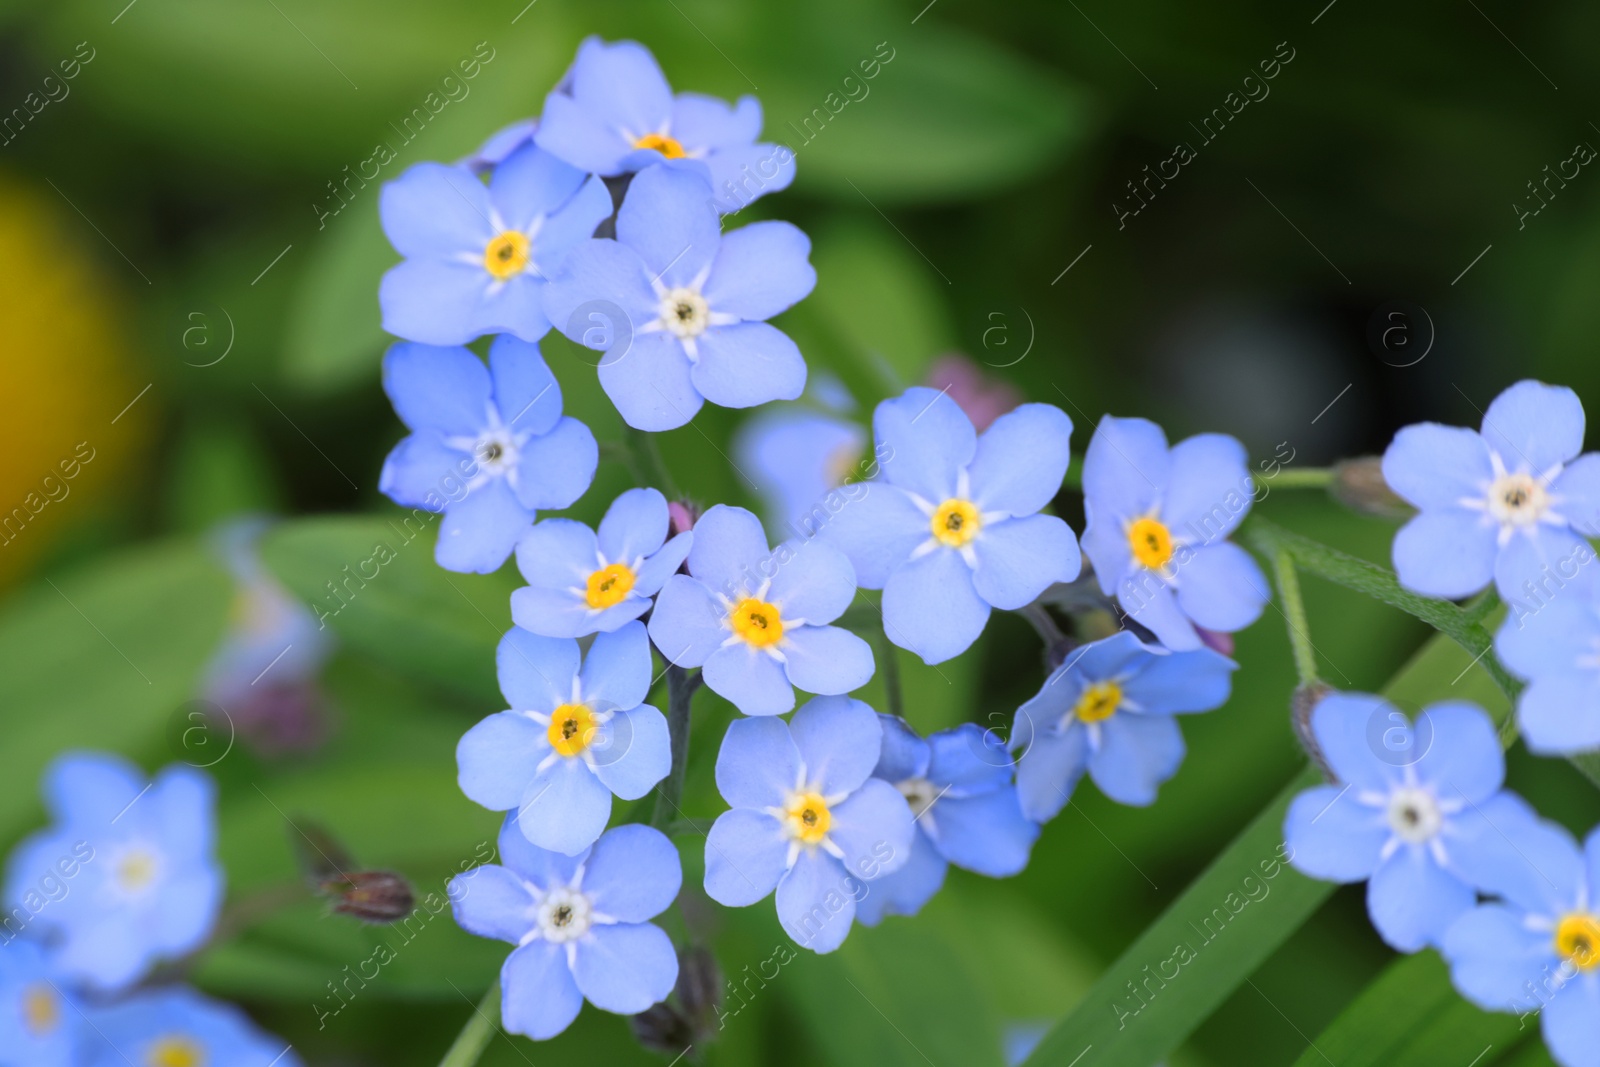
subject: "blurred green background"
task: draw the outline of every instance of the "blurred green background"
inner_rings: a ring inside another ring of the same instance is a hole
[[[12,0],[0,4],[0,298],[0,509],[10,513],[80,441],[95,449],[81,476],[0,548],[1,845],[40,824],[37,773],[64,746],[112,747],[152,768],[175,757],[171,727],[225,626],[231,584],[199,537],[228,515],[263,510],[286,516],[264,551],[278,577],[307,600],[370,551],[398,513],[375,490],[381,459],[402,433],[379,388],[378,276],[395,260],[377,226],[377,181],[334,200],[340,183],[483,41],[494,56],[382,173],[465,154],[503,124],[535,113],[585,34],[636,38],[654,49],[675,89],[762,99],[768,137],[797,147],[797,182],[743,214],[795,220],[815,241],[816,293],[781,320],[816,369],[830,369],[867,405],[920,379],[932,357],[954,349],[1075,418],[1079,448],[1102,411],[1156,417],[1175,438],[1202,429],[1236,433],[1261,460],[1286,441],[1300,466],[1383,449],[1396,426],[1424,417],[1469,424],[1502,386],[1530,374],[1598,394],[1600,177],[1541,183],[1584,142],[1600,146],[1593,52],[1600,8],[1576,2],[1389,5],[1360,0],[1228,4],[925,0],[381,3],[372,0]],[[1117,808],[1086,784],[1043,836],[1027,873],[1001,884],[956,873],[923,916],[853,933],[841,953],[790,963],[701,1053],[710,1064],[912,1064],[931,1059],[938,1064],[998,1064],[1004,1032],[1055,1019],[1303,763],[1286,722],[1293,674],[1279,616],[1271,610],[1240,642],[1236,696],[1224,710],[1185,722],[1190,757],[1152,810]],[[234,896],[296,878],[283,810],[327,825],[367,864],[394,867],[435,892],[496,829],[454,786],[454,741],[477,717],[499,708],[491,661],[516,575],[449,575],[432,565],[430,532],[336,621],[342,649],[325,674],[335,733],[316,753],[267,761],[240,747],[213,769],[223,784],[222,847]],[[383,936],[306,903],[260,922],[205,956],[195,979],[287,1036],[313,1064],[434,1064],[492,977],[504,950],[439,920],[321,1029],[316,1007]],[[1342,890],[1258,974],[1209,1021],[1171,1064],[1289,1064],[1390,957],[1366,924],[1360,888]],[[908,715],[924,731],[966,720],[1001,725],[1043,677],[1031,631],[1007,615],[970,654],[936,672],[907,657]],[[1425,638],[1420,626],[1374,603],[1311,581],[1306,587],[1315,638],[1339,684],[1378,688]],[[754,503],[722,455],[744,415],[712,408],[662,442],[677,482],[701,502]],[[486,1063],[665,1063],[634,1044],[623,1020],[589,1009],[566,1035],[543,1046],[496,1040]],[[691,890],[675,933],[709,940],[731,978],[769,958],[781,937],[770,905],[716,912]],[[1391,525],[1275,491],[1261,511],[1367,558],[1386,562]],[[1564,762],[1530,760],[1514,748],[1511,781],[1548,815],[1587,828],[1595,795]],[[573,413],[613,442],[622,430],[581,351],[554,334],[543,345]],[[732,710],[700,694],[686,811],[714,816],[713,741]],[[609,458],[575,515],[593,521],[630,474]],[[843,79],[884,48],[893,55],[862,93]],[[1171,180],[1142,184],[1182,142],[1194,153]],[[698,842],[685,838],[686,886],[698,883]],[[809,141],[793,131],[819,108],[828,119]],[[1229,122],[1208,140],[1202,123],[1220,107]],[[1264,88],[1260,63],[1290,56]]]

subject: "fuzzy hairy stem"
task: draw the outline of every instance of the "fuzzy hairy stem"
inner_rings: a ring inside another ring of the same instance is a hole
[[[671,756],[671,767],[667,777],[660,783],[656,804],[650,825],[658,829],[665,829],[677,818],[684,817],[679,804],[682,794],[687,764],[692,697],[702,681],[700,672],[691,673],[684,668],[669,663],[666,672],[668,687],[668,721]]]

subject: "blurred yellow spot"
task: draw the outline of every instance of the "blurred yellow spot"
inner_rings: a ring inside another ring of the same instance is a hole
[[[600,725],[593,711],[585,704],[569,704],[558,707],[552,715],[546,735],[553,749],[562,756],[571,757],[579,755],[591,744]]]
[[[655,150],[668,159],[684,158],[687,154],[679,141],[671,137],[659,134],[651,133],[638,138],[634,143],[634,148]]]
[[[1588,970],[1600,965],[1600,920],[1594,915],[1586,913],[1571,913],[1561,919],[1556,931],[1556,947],[1558,954],[1568,959],[1580,970]]]
[[[621,602],[635,585],[636,575],[630,567],[622,563],[613,563],[590,574],[587,580],[586,601],[589,607],[597,610],[611,607]]]
[[[930,524],[933,536],[944,545],[958,547],[966,545],[977,536],[982,524],[979,512],[971,502],[954,497],[941,503],[931,517]]]
[[[827,803],[820,794],[808,791],[792,794],[785,808],[785,825],[790,836],[807,845],[817,845],[826,837],[831,823],[831,814]]]
[[[775,605],[753,598],[746,598],[736,605],[729,617],[730,624],[735,634],[751,645],[760,648],[772,646],[782,639],[784,628],[780,613]]]
[[[484,264],[487,271],[499,280],[505,280],[524,271],[528,265],[531,245],[527,236],[519,231],[507,230],[492,238],[485,249]]]
[[[35,1037],[42,1037],[54,1031],[60,1023],[60,1001],[54,990],[47,983],[36,983],[28,987],[23,994],[22,1003],[23,1021],[29,1033]]]
[[[1122,692],[1119,685],[1110,681],[1103,681],[1087,686],[1074,710],[1077,718],[1086,723],[1103,721],[1115,713],[1122,703]]]
[[[150,1047],[145,1058],[148,1067],[204,1067],[206,1060],[205,1052],[201,1045],[193,1039],[180,1035],[171,1035],[157,1039]]]
[[[1157,519],[1146,517],[1134,521],[1126,528],[1131,552],[1136,560],[1149,569],[1157,570],[1165,566],[1173,556],[1174,547],[1169,528]]]

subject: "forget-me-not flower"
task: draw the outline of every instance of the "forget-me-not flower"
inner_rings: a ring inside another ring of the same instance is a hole
[[[107,1007],[93,1008],[89,1013],[83,1067],[128,1067],[130,1061],[140,1067],[299,1067],[303,1063],[287,1041],[260,1030],[238,1007],[206,997],[188,987],[164,987],[137,994]]]
[[[25,907],[37,932],[51,938],[54,966],[99,991],[115,991],[134,983],[155,961],[177,957],[201,945],[211,928],[223,899],[223,873],[215,858],[215,785],[209,776],[189,766],[170,765],[149,782],[132,763],[108,754],[76,752],[58,757],[45,771],[42,793],[56,824],[26,839],[11,855],[7,872],[6,911]],[[60,898],[39,899],[45,875],[65,875],[64,864],[75,870]]]
[[[487,174],[514,153],[531,142],[538,127],[538,119],[522,119],[506,125],[486,139],[479,148],[459,162],[479,174]]]
[[[511,709],[487,717],[465,734],[457,746],[459,786],[470,799],[494,811],[516,810],[522,833],[542,848],[570,855],[579,853],[598,839],[610,816],[613,795],[633,801],[648,793],[671,769],[667,721],[657,709],[643,703],[651,683],[652,661],[644,625],[633,620],[615,631],[598,635],[584,656],[576,640],[541,637],[515,627],[502,638],[497,653],[499,681]]]
[[[1517,604],[1495,637],[1495,650],[1505,667],[1529,683],[1517,699],[1518,726],[1529,749],[1542,754],[1570,754],[1600,747],[1600,575],[1591,570],[1576,580],[1562,585],[1530,611]],[[1592,550],[1584,562],[1594,562]]]
[[[498,837],[501,864],[481,866],[451,879],[449,893],[457,922],[471,933],[516,944],[501,970],[503,1024],[507,1030],[541,1040],[560,1034],[576,1018],[585,999],[600,1009],[621,1014],[638,1014],[673,991],[679,966],[670,938],[650,920],[671,905],[681,887],[681,865],[676,849],[661,832],[637,823],[613,828],[576,856],[545,850],[530,843],[514,824],[518,816],[511,813]]]
[[[379,205],[384,231],[404,260],[384,274],[379,291],[384,330],[407,340],[434,345],[459,345],[490,333],[508,333],[532,343],[549,331],[541,291],[572,248],[592,236],[599,223],[612,214],[612,201],[603,181],[527,143],[496,164],[487,186],[469,166],[419,162],[382,189]]]
[[[572,505],[589,487],[598,463],[598,446],[590,430],[578,420],[563,416],[561,391],[535,344],[502,335],[491,345],[488,367],[466,347],[441,348],[405,343],[393,345],[384,357],[384,386],[400,418],[412,432],[389,453],[380,476],[379,489],[400,505],[444,512],[435,553],[438,564],[450,570],[485,573],[497,571],[532,524],[536,509],[559,509]]]
[[[0,1051],[0,1063],[25,1065],[29,1067],[78,1067],[79,1050],[84,1034],[79,1013],[83,1010],[71,990],[70,980],[53,965],[38,939],[9,934],[0,945]]]
[[[1492,722],[1480,708],[1464,702],[1437,703],[1424,709],[1414,724],[1379,696],[1333,692],[1316,704],[1311,721],[1314,738],[1338,782],[1305,790],[1291,803],[1283,830],[1295,867],[1313,877],[1344,883],[1367,880],[1367,908],[1375,928],[1388,944],[1407,953],[1438,942],[1450,925],[1476,902],[1475,889],[1494,886],[1497,871],[1516,859],[1514,840],[1533,815],[1523,800],[1503,790],[1504,756]]]
[[[888,914],[913,915],[942,887],[949,863],[995,878],[1018,874],[1025,866],[1041,829],[1021,812],[1011,759],[994,736],[971,722],[921,739],[903,719],[882,714],[883,748],[873,777],[889,782],[906,798],[917,827],[905,866],[874,881],[857,904],[856,919],[874,926]]]
[[[548,519],[538,523],[517,547],[518,566],[529,585],[511,594],[511,613],[516,624],[534,633],[554,637],[581,637],[596,632],[612,631],[643,614],[665,581],[684,562],[694,538],[690,530],[668,540],[669,514],[666,498],[654,488],[625,490],[609,507],[596,532],[573,519]]]
[[[829,625],[845,611],[855,595],[855,575],[848,560],[836,550],[816,542],[786,542],[770,551],[760,521],[746,509],[717,504],[695,523],[693,544],[687,559],[689,575],[673,574],[661,590],[649,623],[650,638],[667,659],[682,667],[701,667],[704,683],[748,715],[780,715],[795,708],[794,688],[822,695],[844,694],[868,682],[875,664],[869,644],[848,630]]]
[[[1086,522],[1082,545],[1106,596],[1115,595],[1122,608],[1170,649],[1187,652],[1203,645],[1195,627],[1225,633],[1240,630],[1256,620],[1270,596],[1264,576],[1246,551],[1225,539],[1247,514],[1255,493],[1242,445],[1232,436],[1208,433],[1192,436],[1169,448],[1164,431],[1148,419],[1104,416],[1086,450],[1083,470]]]
[[[536,140],[541,147],[580,168],[610,177],[666,160],[697,168],[709,185],[719,211],[735,212],[762,194],[783,189],[794,179],[794,152],[781,145],[756,142],[762,127],[762,108],[754,97],[744,96],[733,106],[713,97],[690,93],[674,94],[650,50],[632,40],[607,44],[595,36],[582,41],[574,64],[561,86],[547,96]]]
[[[787,536],[808,537],[816,534],[832,515],[862,491],[846,483],[862,480],[877,469],[867,457],[868,434],[864,427],[848,418],[795,405],[764,408],[740,429],[733,443],[733,454],[739,469],[749,469],[759,486],[768,528]]]
[[[783,929],[799,944],[825,954],[842,944],[871,881],[901,869],[910,858],[915,832],[910,806],[895,787],[871,774],[881,755],[883,730],[878,717],[865,703],[846,697],[817,697],[795,712],[792,723],[776,718],[746,718],[730,723],[717,759],[715,780],[732,809],[719,816],[706,839],[705,891],[715,901],[734,908],[755,904],[776,890],[777,913]]]
[[[892,642],[919,654],[928,664],[942,662],[966,650],[982,632],[992,608],[1015,610],[1026,606],[1053,583],[1073,580],[1081,568],[1078,543],[1062,519],[1040,513],[1059,489],[1068,464],[1071,421],[1058,407],[1030,403],[997,418],[981,437],[954,399],[934,390],[916,386],[878,406],[873,421],[883,478],[861,485],[862,494],[842,507],[823,529],[821,538],[840,547],[850,557],[862,588],[881,589],[885,631]]]
[[[1017,782],[1023,812],[1038,823],[1050,820],[1065,806],[1085,770],[1105,795],[1123,804],[1143,806],[1155,802],[1158,787],[1176,773],[1186,751],[1176,714],[1211,711],[1228,701],[1235,662],[1208,648],[1176,653],[1143,645],[1131,632],[1123,631],[1075,650],[1051,674],[1038,694],[1017,710],[1010,744],[1020,751]]]
[[[761,221],[724,233],[704,180],[696,174],[661,165],[642,170],[633,179],[616,219],[616,239],[593,239],[573,249],[562,272],[545,288],[546,311],[555,327],[575,342],[607,352],[597,365],[601,384],[628,425],[646,431],[669,430],[688,423],[706,400],[723,407],[743,408],[802,395],[807,367],[795,342],[765,321],[809,295],[817,277],[809,262],[810,240],[789,222]]]

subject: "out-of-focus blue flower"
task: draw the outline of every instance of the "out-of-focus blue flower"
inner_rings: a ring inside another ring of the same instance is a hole
[[[232,1005],[210,999],[187,987],[169,987],[138,994],[111,1006],[89,1010],[84,1067],[195,1067],[300,1067],[302,1061],[286,1041],[261,1031],[242,1011]]]
[[[511,155],[531,142],[538,127],[538,119],[524,119],[507,125],[493,134],[473,153],[460,161],[461,165],[466,166],[478,174],[486,174]]]
[[[829,624],[843,613],[855,595],[855,575],[848,560],[840,552],[815,542],[785,543],[770,551],[759,520],[745,509],[718,504],[707,511],[694,526],[694,542],[687,559],[689,574],[671,575],[662,589],[649,623],[649,634],[663,655],[678,666],[701,667],[704,683],[748,715],[782,715],[795,707],[794,687],[816,694],[840,695],[863,685],[873,676],[873,651],[858,635]]]
[[[1208,648],[1178,653],[1145,646],[1130,632],[1122,631],[1076,650],[1050,675],[1040,692],[1017,711],[1011,737],[1012,746],[1020,751],[1017,781],[1023,812],[1034,821],[1045,822],[1061,812],[1085,770],[1103,793],[1120,803],[1142,806],[1155,802],[1158,787],[1176,773],[1186,751],[1176,714],[1210,711],[1227,703],[1235,662]]]
[[[563,270],[545,289],[546,312],[554,326],[572,340],[607,353],[598,366],[600,382],[628,425],[644,430],[663,431],[687,424],[706,400],[723,407],[743,408],[802,395],[807,365],[792,339],[765,321],[804,298],[814,287],[816,274],[809,262],[810,240],[793,225],[775,220],[755,223],[724,233],[702,177],[679,169],[656,165],[635,175],[617,216],[616,239],[594,239],[574,248]]]
[[[536,141],[543,149],[587,171],[611,177],[667,160],[695,169],[708,182],[719,211],[736,212],[761,195],[786,188],[794,178],[794,153],[785,146],[756,142],[762,127],[762,109],[755,97],[743,96],[734,107],[713,97],[685,92],[674,96],[655,58],[644,46],[630,40],[608,44],[592,36],[581,43],[575,63],[562,85],[548,95]]]
[[[1241,629],[1256,620],[1269,598],[1266,580],[1246,551],[1225,540],[1249,511],[1254,491],[1243,447],[1234,437],[1218,434],[1197,434],[1169,448],[1162,428],[1146,419],[1104,416],[1087,448],[1083,469],[1086,521],[1082,544],[1104,593],[1115,596],[1124,611],[1174,651],[1190,651],[1203,645],[1195,627],[1227,634]]]
[[[1439,942],[1450,924],[1475,903],[1475,889],[1493,889],[1505,869],[1518,863],[1515,841],[1535,816],[1521,799],[1501,789],[1504,773],[1502,752],[1492,721],[1476,706],[1461,702],[1438,703],[1425,708],[1414,724],[1379,696],[1335,693],[1318,702],[1311,717],[1314,738],[1338,782],[1305,790],[1292,802],[1283,827],[1293,865],[1310,876],[1337,882],[1368,881],[1367,904],[1372,923],[1387,943],[1407,953]]]
[[[85,1034],[80,1017],[81,1007],[71,992],[68,978],[53,966],[42,946],[33,939],[8,935],[8,939],[0,943],[0,1063],[22,1065],[26,1067],[77,1067]]]
[[[992,877],[1014,876],[1026,866],[1040,827],[1025,817],[1020,806],[1010,756],[979,726],[969,723],[921,739],[902,719],[880,714],[884,745],[873,777],[891,783],[907,801],[917,828],[904,867],[873,882],[857,905],[856,918],[866,925],[875,925],[889,914],[913,915],[941,888],[949,863]]]
[[[1068,464],[1071,421],[1058,407],[1030,403],[998,418],[981,437],[955,401],[931,389],[916,387],[878,405],[873,420],[883,480],[861,484],[859,496],[840,508],[823,530],[821,538],[840,547],[850,558],[862,588],[883,589],[882,606],[887,637],[933,665],[965,651],[981,633],[992,607],[1010,611],[1024,607],[1052,584],[1076,578],[1080,567],[1079,545],[1062,519],[1040,513],[1059,489]]]
[[[651,682],[652,661],[644,625],[633,620],[614,632],[598,635],[585,656],[575,640],[541,637],[515,627],[502,638],[497,654],[500,686],[512,709],[486,717],[461,738],[457,750],[459,786],[470,799],[494,811],[515,811],[529,842],[570,856],[582,852],[600,836],[610,816],[612,794],[631,801],[647,794],[670,770],[670,747],[666,720],[656,708],[643,704]]]
[[[471,933],[517,945],[501,969],[503,1026],[509,1031],[542,1040],[558,1035],[574,1021],[585,999],[601,1010],[636,1015],[672,992],[679,968],[669,936],[648,921],[671,905],[681,887],[681,864],[674,846],[660,831],[634,823],[607,831],[589,848],[572,857],[533,846],[515,826],[517,815],[512,812],[500,832],[499,851],[503,865],[481,866],[451,879],[449,893],[457,922]]]
[[[1529,682],[1517,700],[1518,724],[1528,749],[1544,754],[1568,754],[1600,747],[1600,581],[1592,570],[1576,580],[1558,588],[1532,610],[1516,604],[1495,638],[1496,653],[1509,670]]]
[[[8,861],[6,899],[11,928],[20,924],[51,938],[53,966],[101,991],[119,990],[135,981],[157,960],[181,955],[201,945],[217,915],[223,895],[223,873],[214,856],[215,786],[209,776],[188,766],[168,766],[149,783],[134,765],[109,754],[67,753],[48,766],[43,779],[43,796],[56,824],[22,842]]]
[[[1519,827],[1516,851],[1497,872],[1500,880],[1490,888],[1504,899],[1467,910],[1445,933],[1441,951],[1450,966],[1453,983],[1463,996],[1485,1010],[1518,1013],[1539,1012],[1543,1037],[1553,1059],[1564,1067],[1593,1067],[1600,1059],[1596,1036],[1600,1031],[1600,891],[1600,832],[1590,832],[1582,851],[1564,829],[1539,819]]]
[[[738,469],[748,469],[759,487],[769,531],[781,531],[780,537],[811,537],[827,524],[833,512],[846,506],[851,497],[862,492],[845,483],[863,480],[876,472],[876,465],[866,459],[868,435],[864,427],[849,419],[799,406],[762,409],[743,426],[733,441],[733,453]]]
[[[1492,581],[1507,602],[1532,593],[1553,569],[1590,551],[1581,536],[1600,535],[1600,455],[1580,456],[1586,422],[1581,402],[1572,390],[1526,379],[1509,387],[1489,405],[1480,432],[1428,422],[1402,428],[1385,453],[1382,465],[1385,482],[1420,512],[1397,533],[1391,553],[1401,585],[1428,596],[1455,598],[1474,594]]]
[[[610,505],[597,533],[573,519],[548,519],[538,523],[517,547],[518,566],[529,585],[511,594],[512,616],[518,627],[550,637],[577,637],[614,630],[648,610],[657,591],[688,555],[694,536],[688,531],[668,540],[669,512],[666,498],[652,487],[625,491]]]
[[[504,332],[533,343],[550,330],[541,299],[545,281],[556,273],[571,248],[588,238],[612,211],[611,197],[602,181],[529,144],[498,163],[487,186],[470,167],[420,162],[383,188],[379,203],[384,231],[404,260],[383,275],[379,295],[385,330],[404,339],[432,345],[458,345],[487,334]]]
[[[536,345],[501,335],[491,346],[488,369],[470,350],[402,343],[392,346],[384,358],[384,386],[400,418],[412,432],[391,451],[384,464],[378,488],[398,504],[444,513],[435,553],[438,563],[449,570],[487,573],[497,571],[532,524],[535,510],[570,507],[589,487],[598,463],[598,447],[590,430],[576,419],[563,416],[561,391]]]
[[[728,728],[716,764],[717,787],[732,808],[717,818],[706,840],[705,891],[720,904],[739,907],[755,904],[776,890],[777,914],[786,933],[800,945],[824,954],[842,945],[870,881],[900,870],[909,861],[916,830],[907,800],[889,783],[871,776],[880,756],[884,734],[877,715],[865,703],[845,697],[817,697],[795,712],[792,723],[771,717],[735,720]]]

